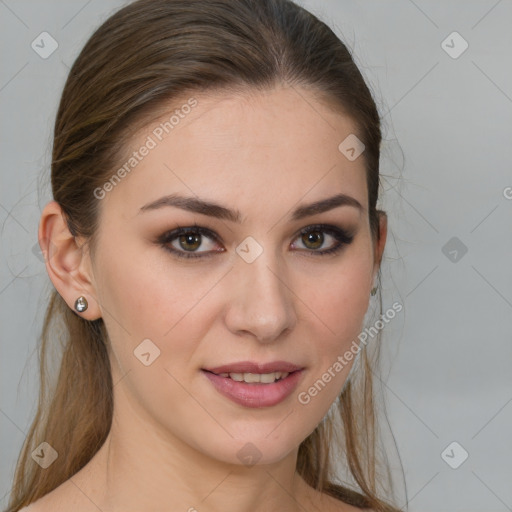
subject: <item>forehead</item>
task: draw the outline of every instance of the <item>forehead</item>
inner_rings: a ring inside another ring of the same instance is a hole
[[[108,195],[108,201],[116,204],[116,208],[134,209],[166,193],[184,193],[218,201],[224,198],[232,202],[251,196],[266,205],[296,203],[303,197],[314,200],[339,192],[349,194],[366,206],[366,173],[363,155],[355,160],[348,159],[339,147],[348,138],[359,131],[351,118],[318,101],[308,90],[285,86],[271,90],[232,94],[225,92],[194,94],[173,101],[164,114],[144,127],[131,139],[125,160],[118,165],[125,168],[124,177]],[[236,205],[242,212],[244,207]]]

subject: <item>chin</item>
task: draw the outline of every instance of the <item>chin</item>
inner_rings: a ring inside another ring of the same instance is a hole
[[[254,428],[249,427],[244,435],[236,435],[235,439],[231,439],[222,446],[216,446],[212,455],[216,459],[231,464],[247,466],[271,464],[276,464],[283,460],[299,447],[300,443],[308,436],[310,432],[289,432],[280,428],[284,422],[291,421],[298,422],[297,418],[292,419],[293,413],[288,416],[286,415],[264,425],[260,424]],[[254,436],[249,432],[254,431]],[[315,429],[315,424],[311,431]]]

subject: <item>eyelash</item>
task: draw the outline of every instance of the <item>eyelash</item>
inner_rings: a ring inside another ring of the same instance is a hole
[[[197,253],[184,251],[180,251],[170,247],[168,244],[176,239],[180,236],[188,234],[199,234],[219,242],[218,237],[210,230],[196,225],[188,227],[180,227],[174,230],[169,231],[160,236],[157,242],[166,250],[179,258],[187,259],[198,258],[205,258],[213,256],[217,252],[222,252],[224,251],[206,252],[201,252]],[[315,256],[322,256],[339,252],[353,241],[354,235],[350,234],[344,230],[331,225],[321,224],[316,224],[307,227],[299,233],[297,238],[312,232],[319,232],[326,233],[336,239],[338,244],[329,249],[321,251],[305,249],[310,252]]]

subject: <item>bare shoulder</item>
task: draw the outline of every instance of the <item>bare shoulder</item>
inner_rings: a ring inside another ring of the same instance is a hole
[[[41,508],[38,502],[35,502],[23,508],[18,510],[18,512],[41,512],[45,510]]]
[[[39,502],[40,500],[37,501],[23,508],[18,510],[18,512],[43,512],[50,509],[46,509],[42,508]]]
[[[97,512],[98,509],[88,500],[85,500],[83,495],[79,491],[77,487],[71,484],[70,479],[55,489],[24,508],[21,509],[17,512],[69,512],[70,509],[76,512],[87,512],[92,511]]]
[[[26,507],[22,508],[17,512],[50,512],[52,509],[52,505],[43,497],[32,503]]]
[[[52,498],[45,496],[25,507],[19,510],[18,512],[60,512],[65,510],[60,506],[57,504],[62,502],[57,502]]]
[[[52,492],[46,495],[33,502],[27,506],[19,510],[18,512],[51,512],[53,504],[52,503],[51,496]]]

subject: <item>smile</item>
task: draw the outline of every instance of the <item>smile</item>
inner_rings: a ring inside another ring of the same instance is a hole
[[[261,408],[274,406],[283,402],[291,395],[296,388],[304,372],[302,368],[291,371],[274,371],[265,373],[245,372],[225,372],[215,373],[209,370],[201,370],[218,393],[235,403],[244,407],[257,408]]]
[[[265,373],[261,374],[257,373],[224,373],[218,374],[222,377],[228,377],[235,381],[239,382],[252,383],[263,383],[267,384],[286,378],[289,374],[289,372],[273,372],[269,373]]]

